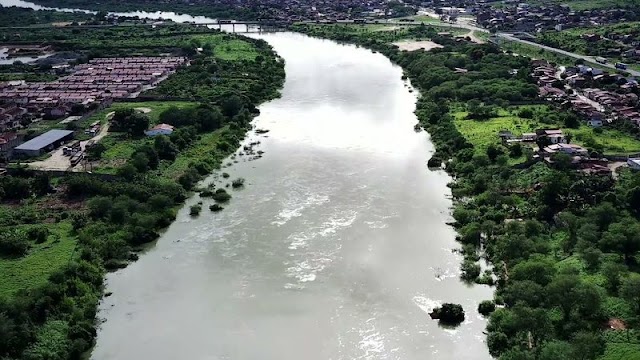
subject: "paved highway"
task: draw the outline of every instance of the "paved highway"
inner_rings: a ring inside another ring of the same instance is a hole
[[[578,59],[581,59],[589,62],[596,63],[595,57],[578,54],[555,48],[529,41],[520,39],[515,37],[511,34],[503,33],[498,33],[496,35],[508,41],[514,41],[533,46],[541,48],[546,50],[551,51],[567,56]],[[624,71],[634,76],[640,77],[640,71],[628,69]],[[614,65],[610,64],[604,64],[598,63],[598,66],[612,69],[617,70]]]

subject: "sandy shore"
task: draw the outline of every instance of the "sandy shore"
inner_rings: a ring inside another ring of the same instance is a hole
[[[444,47],[432,41],[424,40],[422,41],[404,41],[394,42],[393,44],[398,46],[400,50],[413,51],[423,49],[427,51],[432,49]]]

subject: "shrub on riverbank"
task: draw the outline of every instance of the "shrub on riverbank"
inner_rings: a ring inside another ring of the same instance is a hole
[[[438,168],[442,166],[442,159],[438,156],[434,154],[428,161],[427,165],[429,166],[427,167]]]
[[[479,313],[485,316],[487,316],[494,312],[496,308],[494,301],[488,300],[484,300],[479,304],[478,309]]]

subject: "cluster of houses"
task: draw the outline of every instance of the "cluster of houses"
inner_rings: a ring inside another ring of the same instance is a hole
[[[542,30],[555,30],[559,31],[570,28],[579,27],[587,27],[636,20],[639,15],[628,9],[601,9],[574,11],[567,5],[549,4],[544,2],[537,4],[533,4],[516,1],[507,1],[505,5],[500,7],[483,6],[475,11],[478,23],[486,28],[507,31],[535,32]]]
[[[146,88],[154,86],[176,70],[180,66],[186,63],[186,59],[182,57],[130,57],[128,58],[99,58],[73,68],[71,74],[52,82],[32,83],[21,82],[17,84],[9,83],[0,84],[0,131],[18,128],[23,124],[39,118],[54,119],[64,117],[70,114],[74,106],[84,108],[101,108],[109,105],[113,99],[117,99],[135,97]]]
[[[81,103],[86,104],[107,99],[125,98],[134,96],[146,86],[153,86],[173,72],[181,65],[185,63],[187,59],[180,57],[136,57],[131,58],[123,58],[95,59],[86,64],[82,64],[75,67],[70,75],[51,82],[22,84],[18,85],[6,84],[0,88],[0,102],[11,102],[22,105],[36,104],[47,105],[56,105],[62,103]]]
[[[98,58],[92,60],[88,63],[75,66],[69,75],[52,82],[32,83],[0,83],[0,158],[5,159],[11,156],[12,150],[22,143],[22,137],[14,131],[27,126],[32,122],[42,119],[57,119],[72,115],[81,115],[91,110],[96,110],[109,106],[114,99],[131,98],[135,97],[141,92],[156,85],[178,69],[177,68],[188,62],[184,57],[144,57]],[[55,140],[40,147],[23,151],[24,155],[38,154],[56,141]],[[101,127],[97,125],[86,130],[87,134],[96,135]],[[65,121],[72,118],[79,118],[80,116],[69,116]]]
[[[538,84],[540,96],[546,99],[562,103],[584,118],[589,126],[598,127],[610,122],[619,120],[628,121],[640,126],[639,98],[637,92],[639,85],[637,80],[618,74],[611,74],[602,70],[580,65],[564,69],[564,71],[544,60],[534,60],[532,76]]]

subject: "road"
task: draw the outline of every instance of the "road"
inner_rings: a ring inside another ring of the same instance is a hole
[[[500,37],[509,41],[514,41],[525,44],[533,46],[557,53],[577,59],[581,59],[589,62],[596,63],[595,57],[574,53],[540,44],[533,42],[517,38],[511,34],[503,33],[497,33],[496,35]],[[640,76],[640,71],[629,69],[624,71],[634,76]],[[617,70],[614,65],[610,64],[604,64],[598,63],[598,66],[612,69]]]

